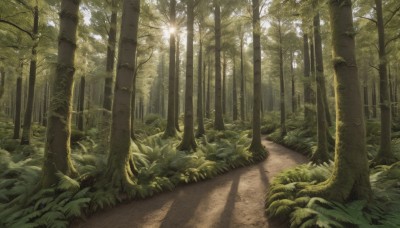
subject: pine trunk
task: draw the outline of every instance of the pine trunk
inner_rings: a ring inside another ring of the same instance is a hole
[[[233,121],[239,120],[238,119],[238,106],[237,91],[236,74],[236,60],[234,55],[233,60],[233,64],[232,81],[232,96],[233,102],[232,100],[233,107],[232,105],[233,115]]]
[[[30,145],[31,131],[32,120],[34,100],[35,88],[36,75],[37,63],[37,51],[39,28],[39,12],[37,4],[34,8],[34,16],[33,31],[32,33],[34,38],[33,39],[34,44],[33,44],[31,52],[31,58],[29,74],[29,86],[27,102],[24,118],[23,129],[21,141],[21,145]]]
[[[202,92],[203,90],[202,86],[203,78],[202,80],[203,71],[202,73],[203,61],[203,48],[201,36],[201,28],[199,32],[200,38],[199,45],[200,43],[198,62],[198,85],[197,104],[197,118],[198,126],[197,130],[196,137],[200,137],[204,135],[205,133],[204,123],[203,114],[203,96]]]
[[[197,147],[194,135],[193,98],[193,50],[194,28],[194,0],[188,0],[187,3],[187,54],[186,69],[185,102],[185,106],[184,127],[183,138],[181,143],[178,147],[179,150],[191,151]]]
[[[223,116],[222,99],[221,76],[221,13],[220,4],[219,0],[214,0],[214,5],[215,39],[215,115],[214,126],[215,130],[223,130],[225,129],[224,125]]]
[[[126,190],[131,187],[133,183],[131,179],[133,175],[131,149],[134,145],[131,139],[130,123],[131,119],[131,102],[132,84],[134,76],[137,45],[137,39],[140,8],[140,0],[123,0],[121,32],[120,37],[117,68],[116,83],[114,93],[112,113],[111,135],[110,140],[110,149],[106,172],[106,177],[111,186],[117,187]]]
[[[311,95],[312,91],[310,75],[311,74],[310,63],[310,54],[308,38],[308,34],[304,32],[303,39],[303,45],[304,45],[303,49],[304,77],[305,77],[304,82],[304,115],[305,123],[310,124],[313,118],[312,105],[312,100]]]
[[[175,94],[176,90],[175,87],[176,69],[175,71],[176,63],[176,50],[175,33],[171,33],[169,42],[170,46],[169,59],[169,76],[168,101],[167,120],[167,124],[166,129],[163,136],[164,138],[173,137],[176,135],[175,114]],[[175,28],[176,6],[176,0],[170,0],[170,26]]]
[[[180,76],[180,41],[179,36],[177,36],[176,53],[176,60],[175,65],[176,63],[175,69],[176,73],[175,78],[175,93],[176,91],[175,100],[175,113],[174,111],[175,118],[175,122],[174,120],[176,130],[179,131],[180,131],[179,123],[180,105],[179,99],[180,97],[180,87],[179,83],[180,79],[179,74]]]
[[[50,110],[48,118],[48,125],[47,129],[43,169],[41,181],[41,187],[46,188],[52,186],[58,182],[57,172],[72,177],[76,175],[76,171],[71,160],[71,150],[70,146],[71,128],[72,96],[73,82],[75,70],[75,54],[77,38],[77,30],[79,18],[79,1],[61,0],[60,24],[58,50],[58,55],[56,73],[53,83],[50,104]]]
[[[14,132],[13,139],[19,139],[20,134],[21,122],[21,107],[22,89],[22,71],[21,69],[20,75],[17,79],[16,92],[16,100],[15,104],[16,104],[15,110],[14,128]],[[22,70],[22,65],[21,68]]]
[[[355,56],[355,46],[354,35],[348,33],[354,31],[351,5],[351,1],[346,0],[329,1],[330,18],[332,30],[332,40],[335,75],[336,110],[336,135],[335,162],[332,176],[325,182],[315,186],[310,186],[304,193],[313,196],[321,196],[326,199],[339,202],[344,202],[352,200],[369,200],[371,196],[371,188],[369,180],[369,172],[366,146],[365,128],[360,87]]]
[[[279,37],[279,69],[280,89],[280,119],[281,137],[283,138],[286,134],[286,122],[285,124],[286,118],[285,98],[285,84],[284,80],[283,63],[283,41],[281,27],[281,21],[279,21],[278,29]]]

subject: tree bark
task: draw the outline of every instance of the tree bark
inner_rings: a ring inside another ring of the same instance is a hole
[[[220,4],[219,0],[214,0],[214,11],[215,33],[215,111],[214,130],[223,130],[225,129],[224,125],[223,114],[222,102],[221,73],[221,13]]]
[[[313,21],[314,33],[314,44],[315,52],[316,70],[316,74],[321,76],[320,84],[321,88],[321,96],[322,94],[323,103],[325,111],[325,116],[326,122],[328,126],[332,126],[333,125],[329,109],[327,96],[326,91],[324,72],[323,64],[322,45],[320,22],[320,15],[318,11],[317,11],[315,16],[314,17]],[[314,10],[316,10],[318,6],[318,0],[314,0],[313,3]],[[316,63],[320,61],[320,64]]]
[[[179,123],[180,105],[179,99],[180,95],[180,88],[179,83],[180,79],[179,74],[180,76],[180,41],[179,36],[177,36],[176,55],[176,65],[175,69],[176,73],[175,78],[175,89],[176,93],[175,98],[175,113],[174,111],[175,117],[175,122],[174,120],[176,130],[179,131],[180,131]]]
[[[313,119],[312,102],[311,94],[312,92],[311,81],[310,76],[311,72],[310,65],[310,54],[308,38],[308,34],[304,32],[303,37],[303,42],[304,48],[303,46],[304,73],[304,78],[305,76],[304,83],[304,115],[305,123],[307,124],[311,123],[312,119]]]
[[[293,64],[294,64],[293,56],[293,52],[291,50],[290,57],[290,66],[291,78],[291,82],[292,104],[292,112],[295,113],[296,113],[297,109],[297,99],[295,85],[295,75],[294,68]]]
[[[379,59],[380,97],[381,123],[381,127],[380,148],[376,158],[371,162],[375,165],[387,165],[392,163],[397,160],[393,154],[391,146],[391,123],[392,118],[391,111],[391,103],[388,85],[389,87],[387,68],[387,63],[385,45],[385,36],[383,16],[382,7],[382,0],[375,0],[377,19],[378,37]]]
[[[116,47],[117,25],[117,19],[118,15],[117,0],[112,0],[111,5],[112,9],[109,32],[107,50],[106,71],[106,75],[104,87],[104,95],[103,104],[104,112],[103,116],[106,117],[105,122],[109,122],[109,117],[111,116],[112,100],[113,93],[112,92],[112,88],[114,75],[115,51]]]
[[[351,4],[351,0],[336,0],[334,1],[329,1],[329,7],[332,32],[332,41],[335,76],[336,112],[336,129],[335,162],[332,176],[327,181],[315,186],[309,186],[303,193],[313,196],[321,196],[326,199],[339,202],[343,202],[351,200],[369,200],[371,196],[371,188],[369,180],[369,172],[366,148],[366,143],[365,128],[360,87],[355,56],[355,48],[354,33],[350,34],[349,31],[354,31]]]
[[[245,97],[244,99],[245,93],[245,84],[244,65],[244,52],[243,54],[244,39],[243,34],[240,39],[240,59],[241,63],[240,70],[241,79],[240,84],[240,113],[241,119],[243,122],[246,121],[245,110]]]
[[[79,97],[78,114],[78,130],[83,131],[84,129],[84,115],[85,101],[85,89],[86,81],[85,76],[81,76],[79,93]]]
[[[211,104],[211,87],[211,60],[209,56],[208,63],[208,70],[207,85],[207,89],[206,106],[206,118],[209,119],[211,118],[211,112],[210,108]]]
[[[16,100],[15,104],[16,104],[15,110],[14,128],[14,132],[13,139],[19,139],[20,134],[21,122],[21,107],[22,89],[22,61],[21,63],[21,69],[20,74],[17,79],[16,92]]]
[[[200,29],[199,34],[200,38],[199,43],[200,44],[198,62],[198,80],[197,109],[197,118],[198,126],[197,130],[196,137],[200,137],[204,135],[205,133],[204,123],[203,112],[203,97],[202,90],[203,92],[202,84],[203,80],[202,76],[203,74],[202,70],[203,64],[203,48],[201,28]]]
[[[169,42],[170,46],[169,61],[169,80],[168,97],[167,124],[166,129],[163,136],[164,138],[173,137],[176,135],[175,114],[175,91],[176,93],[175,85],[176,71],[175,69],[176,65],[175,60],[176,50],[175,33],[170,33],[170,38]],[[176,8],[176,0],[170,0],[170,26],[175,28]]]
[[[285,85],[284,81],[283,62],[283,41],[281,27],[281,22],[280,19],[278,23],[279,43],[279,69],[280,89],[280,121],[281,135],[282,139],[287,133],[285,120],[286,122],[286,117],[285,96]]]
[[[38,5],[36,5],[33,10],[34,14],[33,29],[32,33],[34,38],[33,39],[34,44],[33,44],[31,52],[31,58],[29,74],[29,87],[28,94],[27,103],[25,111],[23,129],[21,141],[21,145],[26,145],[30,144],[31,132],[32,118],[34,101],[35,87],[36,76],[37,60],[37,47],[38,43],[39,25],[39,14]]]
[[[238,104],[237,93],[236,72],[236,60],[234,55],[233,60],[233,64],[232,81],[232,96],[233,102],[232,100],[233,107],[232,105],[233,115],[233,121],[239,120],[238,119]]]
[[[252,141],[249,149],[253,154],[255,160],[260,160],[266,157],[266,152],[261,143],[261,128],[260,130],[261,122],[261,43],[260,38],[261,34],[260,17],[260,11],[259,0],[252,0],[253,16],[253,64],[254,79],[253,84],[254,95],[253,98],[253,108],[252,131]]]
[[[227,65],[225,52],[223,52],[223,56],[222,71],[223,72],[222,75],[222,109],[223,115],[226,115],[226,91],[227,69]]]
[[[106,171],[106,177],[111,186],[117,187],[127,191],[133,184],[132,180],[133,172],[131,164],[133,163],[131,154],[130,154],[133,143],[131,139],[130,123],[131,119],[131,110],[130,106],[131,102],[132,84],[135,71],[135,64],[137,45],[138,26],[140,10],[140,0],[124,0],[123,3],[121,30],[119,46],[116,82],[114,93],[112,113],[111,135],[110,140],[110,151]]]
[[[79,1],[61,0],[60,24],[58,50],[58,55],[56,73],[53,83],[50,104],[50,110],[48,118],[48,125],[47,129],[43,169],[41,181],[41,188],[47,188],[52,186],[58,182],[58,178],[56,174],[60,172],[68,176],[72,177],[76,175],[76,171],[71,160],[70,138],[71,136],[71,116],[73,80],[75,69],[75,54],[77,37],[76,37],[79,18]]]
[[[188,0],[187,3],[187,54],[186,69],[185,108],[184,127],[183,138],[181,143],[178,147],[179,151],[180,150],[190,151],[195,149],[197,145],[195,140],[194,133],[193,108],[193,55],[194,23],[194,0]]]
[[[377,101],[376,84],[375,79],[374,77],[372,84],[372,116],[373,118],[377,118]]]

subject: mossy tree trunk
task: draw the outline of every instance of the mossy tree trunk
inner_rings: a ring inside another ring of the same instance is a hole
[[[223,117],[222,99],[221,66],[221,17],[220,0],[213,0],[214,6],[215,38],[215,110],[214,125],[214,129],[219,130],[223,130],[225,129]]]
[[[3,66],[0,70],[0,100],[1,100],[4,94],[5,86],[5,80],[6,74],[4,69]]]
[[[39,10],[37,4],[33,9],[34,16],[32,33],[33,45],[31,51],[31,57],[29,75],[29,85],[27,102],[24,117],[23,130],[21,140],[21,145],[26,145],[30,144],[31,132],[32,119],[33,111],[34,100],[35,88],[36,75],[37,63],[37,48],[38,44],[39,26]]]
[[[170,47],[169,54],[169,72],[168,87],[169,85],[168,92],[168,100],[167,121],[167,125],[163,136],[164,138],[173,137],[176,135],[175,114],[175,101],[176,91],[175,87],[176,69],[175,70],[176,65],[175,60],[176,62],[176,50],[175,33],[171,32],[169,42]],[[169,5],[170,9],[170,13],[169,17],[170,21],[170,26],[175,28],[176,8],[176,0],[171,0]]]
[[[72,99],[73,79],[75,71],[75,63],[76,37],[79,18],[79,1],[65,0],[61,0],[60,24],[58,50],[58,55],[56,73],[53,83],[48,116],[48,125],[46,135],[46,139],[44,161],[41,181],[40,183],[41,187],[46,188],[52,186],[58,182],[57,173],[60,172],[68,176],[76,176],[76,171],[70,157],[71,154],[70,149],[71,119]]]
[[[370,199],[371,195],[371,188],[369,180],[369,171],[366,148],[366,143],[365,128],[360,87],[355,56],[355,42],[354,37],[355,33],[353,25],[352,9],[350,0],[330,0],[329,5],[330,17],[332,32],[332,41],[335,76],[336,114],[336,135],[335,162],[332,176],[327,181],[315,186],[311,186],[302,192],[312,196],[321,196],[329,200],[341,202],[352,200]]]
[[[203,46],[201,29],[200,27],[199,35],[200,39],[199,42],[200,48],[199,46],[198,65],[198,76],[197,105],[197,118],[198,126],[196,134],[196,137],[200,137],[204,135],[205,133],[204,121],[203,114],[203,93],[202,95],[203,90],[202,86],[203,80],[202,75],[203,77],[202,67],[203,69]]]
[[[260,130],[261,122],[261,43],[260,39],[261,35],[260,16],[260,9],[259,0],[252,0],[252,6],[253,18],[252,22],[253,26],[253,70],[254,74],[253,85],[254,94],[253,99],[253,107],[252,130],[252,141],[249,149],[257,160],[265,157],[265,150],[261,143],[261,128]]]
[[[135,72],[135,64],[137,45],[137,39],[140,8],[140,0],[123,0],[122,20],[117,67],[116,83],[114,93],[112,113],[111,135],[110,140],[110,151],[107,164],[106,177],[111,186],[117,187],[126,190],[132,186],[132,181],[133,171],[131,167],[132,162],[131,151],[131,133],[130,129],[131,113],[131,102],[132,84]]]
[[[193,50],[194,28],[194,0],[187,0],[187,38],[186,69],[185,102],[185,108],[184,127],[183,138],[181,143],[178,147],[179,150],[191,151],[197,147],[194,135],[193,98]]]
[[[387,61],[386,50],[384,25],[382,7],[382,0],[375,0],[377,21],[378,35],[379,62],[379,75],[380,81],[379,85],[380,89],[380,99],[381,121],[381,129],[380,146],[379,151],[376,157],[373,161],[373,165],[387,164],[391,164],[397,160],[393,154],[391,146],[391,125],[392,123],[391,104],[389,86],[389,82],[387,68]]]
[[[44,87],[43,108],[43,113],[42,124],[43,126],[47,126],[48,110],[48,105],[49,89],[49,84],[47,80]],[[21,82],[22,84],[22,81]]]

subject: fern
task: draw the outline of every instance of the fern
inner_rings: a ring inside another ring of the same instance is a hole
[[[59,179],[59,182],[57,186],[60,190],[67,190],[74,191],[79,190],[80,186],[79,182],[67,176],[60,172],[56,172],[58,173],[56,174]]]

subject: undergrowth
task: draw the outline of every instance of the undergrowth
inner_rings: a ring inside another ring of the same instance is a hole
[[[350,227],[400,227],[400,219],[398,215],[400,211],[400,187],[399,183],[400,175],[400,162],[390,166],[379,166],[371,170],[370,179],[374,197],[371,202],[363,201],[355,201],[345,204],[325,200],[323,198],[303,196],[299,194],[300,190],[307,186],[325,181],[331,174],[333,164],[314,165],[310,164],[300,166],[286,171],[277,176],[274,180],[267,194],[266,205],[266,213],[270,219],[284,222],[288,222],[291,227],[341,227],[345,228]]]
[[[138,140],[132,142],[132,149],[131,153],[134,158],[135,175],[134,188],[127,194],[118,189],[108,187],[102,180],[107,161],[107,152],[96,137],[98,132],[95,128],[84,133],[80,132],[76,133],[77,140],[72,145],[72,160],[80,175],[77,179],[73,179],[60,173],[57,174],[59,181],[58,185],[38,192],[33,191],[40,179],[44,150],[43,132],[35,136],[31,146],[19,146],[18,141],[8,139],[12,130],[12,123],[2,124],[1,128],[0,155],[0,227],[66,227],[72,219],[81,217],[107,207],[111,207],[120,202],[131,199],[150,197],[163,191],[172,190],[178,185],[202,180],[214,177],[231,169],[248,165],[258,161],[248,149],[251,140],[248,136],[249,131],[239,131],[235,125],[228,125],[226,131],[220,131],[208,130],[205,136],[198,140],[198,148],[193,152],[177,151],[176,147],[180,141],[179,137],[172,139],[163,139],[158,127],[152,131],[154,135],[149,136],[147,132],[137,133]],[[163,123],[157,117],[146,120],[150,128],[157,126],[162,127]],[[43,127],[35,126],[38,131],[43,131]]]

